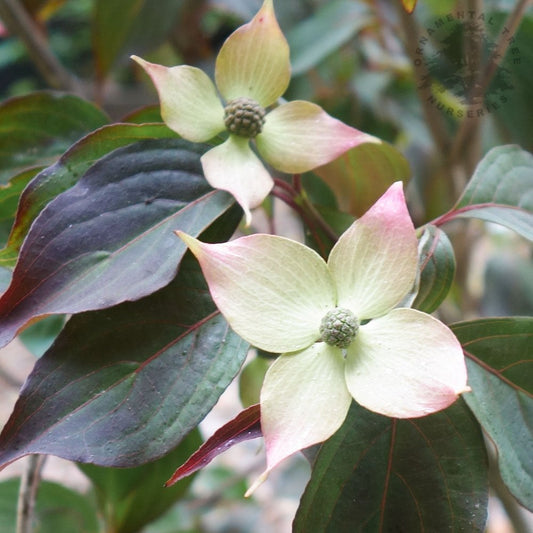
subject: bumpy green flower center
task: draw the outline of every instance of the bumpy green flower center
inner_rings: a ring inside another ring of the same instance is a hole
[[[327,313],[322,319],[320,327],[320,332],[322,340],[328,344],[340,348],[347,348],[356,336],[359,328],[359,322],[355,315],[349,310],[345,308],[335,308]]]
[[[225,115],[224,120],[226,128],[230,133],[248,138],[253,138],[261,132],[265,119],[265,111],[255,100],[247,98],[238,98],[228,102],[224,110]]]

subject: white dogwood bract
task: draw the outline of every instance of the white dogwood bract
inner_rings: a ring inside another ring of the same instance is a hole
[[[418,266],[417,241],[414,228],[407,209],[401,182],[395,182],[377,202],[340,237],[327,262],[305,245],[276,236],[256,234],[220,244],[205,244],[183,233],[178,233],[198,259],[215,303],[236,332],[255,346],[273,352],[284,352],[267,371],[261,393],[261,425],[266,445],[267,469],[259,481],[282,460],[297,451],[328,439],[343,423],[352,399],[368,409],[389,417],[410,418],[428,415],[451,405],[461,393],[468,391],[465,361],[461,345],[448,327],[428,314],[413,309],[397,307],[413,286]],[[319,330],[322,318],[330,311],[337,308],[353,313],[360,323],[354,338],[345,349],[323,342]]]
[[[226,104],[240,98],[250,99],[263,109],[275,104],[286,90],[290,80],[289,46],[276,20],[272,0],[265,0],[260,10],[252,20],[232,33],[224,43],[216,59],[215,70],[216,87],[205,73],[198,68],[184,65],[169,68],[148,62],[136,56],[131,56],[150,75],[159,95],[163,120],[169,127],[188,140],[196,142],[208,141],[226,129],[223,104],[217,93],[217,89]],[[260,155],[275,168],[283,172],[304,172],[332,161],[352,147],[365,142],[381,142],[375,138],[348,126],[330,116],[317,105],[302,100],[282,104],[266,114],[262,130],[254,139]],[[231,192],[244,210],[248,225],[251,219],[250,209],[259,205],[274,187],[272,178],[250,146],[251,139],[231,133],[226,141],[204,154],[202,164],[206,179],[213,187]]]

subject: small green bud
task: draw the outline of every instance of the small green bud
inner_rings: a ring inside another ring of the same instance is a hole
[[[261,132],[265,119],[265,110],[254,100],[247,98],[238,98],[228,102],[224,110],[225,115],[224,120],[226,128],[230,133],[248,138],[253,138]]]
[[[359,322],[355,315],[349,310],[345,308],[335,308],[327,313],[321,321],[320,332],[322,340],[328,344],[340,348],[347,348],[356,337],[359,327]]]

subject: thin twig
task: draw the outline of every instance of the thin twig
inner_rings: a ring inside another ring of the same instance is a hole
[[[75,93],[79,95],[83,94],[82,87],[79,81],[63,67],[51,50],[46,39],[38,25],[34,22],[25,9],[21,2],[14,0],[0,0],[0,17],[10,34],[18,36],[26,47],[29,55],[36,67],[50,87]]]
[[[32,533],[33,529],[34,510],[37,492],[40,482],[42,468],[44,464],[46,456],[42,455],[30,455],[26,466],[21,478],[17,509],[17,526],[16,533]]]
[[[516,5],[514,10],[509,16],[503,26],[503,30],[500,35],[498,41],[490,59],[482,75],[479,88],[480,93],[484,94],[488,88],[509,47],[527,9],[533,0],[520,0]],[[452,163],[458,160],[462,155],[467,144],[465,140],[471,138],[472,132],[476,126],[476,122],[465,118],[461,124],[457,133],[450,151],[450,159]]]
[[[425,80],[430,80],[429,73],[417,54],[419,47],[420,32],[415,18],[413,14],[408,14],[404,9],[400,1],[398,4],[398,8],[404,32],[406,45],[406,50],[415,68],[414,67],[415,84],[425,121],[438,151],[443,155],[448,152],[450,142],[443,117],[438,109],[432,103],[432,94],[431,83]]]

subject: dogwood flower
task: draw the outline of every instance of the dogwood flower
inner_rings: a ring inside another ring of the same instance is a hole
[[[205,244],[183,233],[178,233],[198,259],[216,305],[236,332],[257,348],[281,353],[266,374],[260,397],[261,425],[266,445],[267,469],[258,482],[281,461],[295,452],[329,438],[343,423],[352,400],[372,411],[391,417],[408,418],[424,416],[445,408],[454,402],[459,394],[468,391],[465,361],[460,343],[449,328],[432,316],[414,309],[397,307],[412,288],[418,268],[416,234],[405,203],[401,182],[395,182],[375,204],[342,235],[332,250],[327,263],[315,252],[302,244],[277,236],[256,234],[221,244]]]
[[[290,81],[290,65],[288,44],[277,23],[272,0],[266,0],[254,18],[231,34],[223,45],[216,59],[215,70],[216,87],[227,104],[222,104],[215,87],[207,75],[200,69],[185,65],[169,68],[148,62],[136,56],[131,56],[150,76],[159,94],[162,116],[166,124],[184,138],[194,142],[205,142],[227,129],[229,136],[225,142],[208,151],[201,159],[205,176],[212,187],[229,191],[245,211],[247,223],[251,220],[250,209],[259,205],[273,188],[273,179],[249,145],[253,138],[260,155],[277,170],[289,173],[300,173],[330,162],[352,147],[364,142],[379,142],[379,140],[348,126],[325,113],[318,105],[304,101],[295,101],[283,104],[267,113],[266,108],[275,104],[285,91]]]

